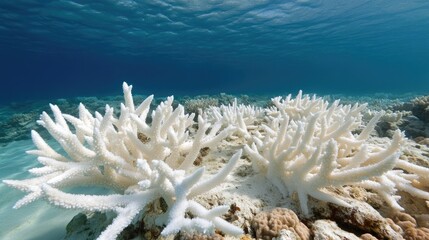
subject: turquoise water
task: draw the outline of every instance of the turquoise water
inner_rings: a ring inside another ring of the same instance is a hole
[[[6,240],[13,240],[20,239],[25,240],[60,239],[64,236],[66,231],[65,227],[68,223],[78,211],[60,209],[51,206],[43,201],[39,201],[23,207],[19,209],[12,208],[16,201],[25,195],[19,191],[13,191],[2,183],[0,183],[0,238]],[[25,151],[34,148],[31,140],[24,140],[22,141],[12,142],[6,146],[0,146],[0,179],[23,179],[29,177],[28,169],[37,166],[38,162],[32,156],[25,154]]]
[[[75,210],[70,210],[57,208],[43,201],[36,201],[18,209],[13,209],[13,205],[24,196],[24,193],[17,190],[13,190],[1,182],[0,183],[0,239],[5,240],[33,240],[62,239],[66,233],[66,226],[74,216],[81,211]],[[22,140],[18,141],[12,141],[6,145],[0,146],[0,179],[25,179],[33,176],[27,171],[31,168],[40,166],[35,157],[31,155],[26,154],[25,151],[35,149],[31,140]],[[106,190],[97,188],[90,189],[82,188],[72,190],[68,189],[66,191],[71,192],[75,191],[84,194],[99,194],[106,193]],[[47,137],[47,143],[51,145],[56,150],[61,152],[58,143]]]

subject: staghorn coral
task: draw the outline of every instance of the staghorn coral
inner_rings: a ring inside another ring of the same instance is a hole
[[[235,126],[237,130],[237,134],[247,139],[251,137],[249,130],[255,129],[255,122],[259,121],[263,118],[264,114],[264,110],[261,108],[249,105],[239,104],[237,103],[237,99],[235,98],[232,104],[227,105],[222,105],[219,107],[210,107],[205,110],[202,114],[204,118],[209,122],[215,123],[220,122],[222,125],[222,127]]]
[[[377,192],[391,206],[399,210],[404,210],[396,201],[400,198],[395,194],[398,190],[405,191],[420,198],[429,199],[429,193],[417,187],[414,181],[427,185],[427,177],[429,173],[429,169],[409,163],[399,158],[404,138],[400,130],[394,133],[392,141],[386,144],[372,144],[367,141],[370,135],[383,113],[378,113],[370,120],[366,126],[362,126],[362,112],[367,105],[340,105],[338,99],[332,105],[320,98],[305,96],[300,92],[294,100],[290,95],[285,99],[278,97],[273,99],[274,107],[267,109],[267,123],[262,125],[260,129],[253,134],[253,144],[245,146],[245,151],[252,161],[254,170],[262,174],[275,185],[285,197],[297,192],[301,209],[306,216],[310,213],[307,206],[308,196],[343,206],[349,206],[345,200],[328,190],[328,187],[340,187],[346,185],[355,185]],[[359,134],[354,133],[358,128],[362,129]]]
[[[204,168],[195,168],[195,160],[202,156],[211,148],[219,147],[222,140],[236,133],[250,143],[244,148],[252,164],[248,167],[262,174],[273,183],[285,198],[296,193],[302,210],[306,215],[310,212],[307,205],[308,196],[336,204],[352,211],[355,204],[337,194],[336,187],[351,185],[371,190],[379,195],[396,210],[403,210],[398,201],[397,191],[404,191],[423,199],[429,199],[428,193],[422,189],[429,186],[429,170],[425,167],[410,163],[400,158],[401,149],[404,139],[401,132],[395,131],[392,138],[381,141],[369,141],[370,135],[383,113],[376,113],[366,126],[361,119],[365,105],[340,105],[338,100],[331,104],[319,98],[299,94],[296,98],[273,98],[274,107],[265,110],[237,104],[216,108],[210,115],[206,112],[198,117],[198,123],[194,123],[194,114],[186,114],[182,105],[173,108],[173,97],[168,98],[154,109],[150,108],[153,96],[149,96],[139,105],[135,107],[130,85],[123,84],[125,102],[121,106],[118,118],[114,113],[114,109],[107,105],[104,116],[99,113],[91,114],[84,105],[80,104],[78,117],[62,113],[57,106],[51,105],[53,117],[44,112],[38,121],[61,146],[62,151],[54,151],[36,131],[32,131],[33,141],[37,148],[27,153],[37,155],[42,167],[29,170],[37,176],[24,180],[4,180],[5,184],[29,193],[15,204],[17,208],[39,199],[44,199],[57,206],[91,211],[112,212],[116,215],[112,223],[100,234],[99,239],[113,239],[136,218],[148,220],[161,230],[163,236],[179,233],[183,236],[213,236],[215,229],[229,235],[240,235],[244,231],[223,219],[231,207],[226,205],[211,207],[198,202],[196,197],[213,188],[227,177],[240,157],[241,151],[233,155],[227,164],[211,177],[203,178]],[[108,195],[82,195],[63,192],[63,188],[83,185],[108,187],[117,193]],[[284,238],[290,234],[290,230],[276,237]]]
[[[404,111],[397,111],[393,112],[389,110],[388,111],[374,111],[368,110],[363,113],[363,122],[368,122],[375,116],[380,112],[381,112],[382,115],[378,122],[376,127],[375,128],[376,132],[379,137],[393,137],[394,134],[396,130],[400,129],[400,126],[403,122],[403,118],[408,116],[412,113]]]
[[[241,150],[237,152],[223,168],[216,174],[203,180],[204,168],[194,168],[192,164],[202,148],[214,147],[235,130],[232,126],[221,131],[207,123],[200,117],[198,121],[198,128],[192,137],[188,131],[193,124],[193,114],[185,115],[183,106],[172,107],[173,97],[170,97],[150,112],[150,106],[153,96],[146,98],[139,106],[135,106],[131,92],[132,86],[123,85],[125,103],[121,105],[121,111],[118,118],[114,117],[113,108],[107,105],[105,114],[90,114],[83,104],[79,104],[79,117],[63,114],[57,106],[51,105],[54,118],[43,112],[38,123],[48,130],[50,134],[61,146],[64,153],[58,152],[51,148],[36,131],[32,131],[32,138],[37,149],[27,153],[38,156],[38,161],[44,166],[29,170],[36,177],[23,180],[4,180],[3,183],[28,193],[13,206],[17,208],[42,198],[59,207],[80,209],[90,211],[111,211],[117,214],[113,221],[101,234],[97,239],[113,239],[141,213],[156,215],[154,221],[157,226],[166,226],[161,233],[164,236],[182,231],[187,232],[199,232],[205,234],[214,234],[215,228],[229,235],[240,235],[243,231],[219,217],[229,211],[229,206],[219,206],[209,210],[191,199],[196,196],[208,191],[223,180],[231,171],[241,155]],[[70,186],[103,186],[114,190],[116,194],[102,195],[87,195],[66,193],[60,190]],[[147,207],[161,198],[168,208],[151,209]],[[146,119],[151,112],[151,123]],[[185,217],[189,212],[194,218]]]

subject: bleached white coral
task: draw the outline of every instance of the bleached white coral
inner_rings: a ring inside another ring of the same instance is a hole
[[[376,191],[392,206],[400,210],[402,209],[397,202],[398,196],[394,196],[398,190],[406,191],[414,195],[428,199],[428,193],[415,187],[410,183],[413,178],[423,178],[422,170],[427,173],[428,169],[411,164],[409,167],[405,161],[399,159],[403,140],[402,132],[396,131],[389,145],[384,146],[369,144],[367,140],[383,112],[375,115],[358,135],[354,131],[362,125],[362,111],[366,105],[343,106],[336,100],[331,106],[320,98],[305,96],[300,92],[294,100],[289,96],[284,100],[274,97],[273,102],[276,108],[267,109],[267,124],[262,125],[259,133],[254,135],[252,145],[245,147],[246,152],[252,160],[253,168],[267,177],[279,190],[285,196],[297,193],[302,211],[306,214],[310,213],[307,206],[308,196],[345,206],[347,203],[333,193],[328,191],[327,187],[339,187],[345,185],[357,185]],[[402,170],[411,171],[410,175]]]
[[[283,98],[279,96],[272,99],[273,106],[266,109],[266,112],[269,117],[278,117],[281,113],[279,112],[284,111],[292,121],[294,120],[302,118],[318,112],[323,109],[326,109],[328,102],[323,100],[322,98],[318,98],[314,95],[310,97],[309,95],[304,95],[300,89],[296,98],[292,98],[292,95],[290,94],[283,99]]]
[[[29,171],[37,177],[23,180],[4,180],[5,184],[29,193],[15,204],[15,209],[43,197],[56,206],[94,211],[114,211],[118,215],[97,239],[114,239],[150,203],[161,198],[167,203],[168,210],[159,216],[156,221],[160,226],[167,225],[161,234],[167,235],[180,231],[196,231],[208,234],[214,233],[214,229],[219,229],[227,234],[238,235],[242,233],[241,229],[223,220],[220,216],[228,210],[227,205],[208,210],[191,199],[195,196],[204,193],[223,181],[231,171],[241,155],[241,151],[237,152],[219,172],[206,180],[200,181],[205,168],[194,169],[192,162],[196,159],[201,148],[214,147],[223,139],[235,131],[235,127],[227,127],[220,131],[220,127],[213,127],[202,118],[198,118],[198,128],[194,136],[189,131],[194,122],[193,115],[186,115],[181,105],[174,109],[172,105],[174,97],[170,97],[151,111],[150,106],[153,96],[146,98],[139,106],[135,107],[131,92],[132,86],[123,83],[125,104],[121,104],[120,116],[116,118],[112,108],[107,105],[104,116],[97,112],[93,115],[80,103],[79,108],[79,117],[63,114],[57,106],[51,105],[54,118],[43,112],[38,123],[45,127],[51,135],[61,146],[64,154],[59,153],[49,146],[36,131],[32,131],[32,138],[37,149],[27,152],[37,156],[43,167],[34,168]],[[62,192],[61,188],[81,185],[103,186],[114,190],[118,193],[102,196],[73,194]],[[191,219],[184,218],[189,211],[195,217]]]
[[[217,229],[229,235],[241,235],[243,230],[220,218],[229,210],[228,205],[207,209],[192,199],[215,187],[227,177],[241,156],[241,150],[234,154],[226,165],[215,175],[203,179],[204,169],[192,166],[201,149],[217,147],[223,139],[238,131],[247,141],[254,141],[244,148],[255,170],[265,175],[285,197],[296,192],[303,212],[309,213],[307,204],[308,196],[345,206],[349,204],[331,191],[329,187],[348,185],[360,186],[376,192],[395,209],[403,210],[398,201],[397,191],[405,191],[415,196],[429,200],[429,193],[421,189],[429,185],[429,169],[399,159],[404,138],[398,130],[387,143],[369,143],[370,134],[383,113],[378,113],[364,126],[362,119],[362,112],[366,105],[340,105],[338,100],[331,104],[320,98],[300,94],[295,98],[289,96],[285,99],[273,98],[274,107],[265,110],[236,104],[215,109],[198,116],[197,129],[193,131],[194,115],[186,115],[182,106],[173,107],[173,96],[160,104],[153,110],[149,109],[154,96],[150,96],[136,107],[131,94],[132,87],[123,83],[125,101],[117,118],[112,107],[107,106],[104,116],[97,112],[93,115],[80,103],[78,117],[62,113],[57,106],[51,105],[53,117],[44,112],[38,121],[62,147],[61,151],[54,150],[36,131],[32,131],[33,141],[37,149],[27,153],[38,156],[38,160],[43,166],[29,170],[36,177],[23,180],[3,180],[7,184],[28,194],[15,204],[16,208],[42,198],[57,206],[92,211],[113,211],[118,215],[98,239],[113,239],[139,214],[146,214],[156,225],[165,226],[161,234],[166,235],[184,231],[211,234]],[[103,195],[88,195],[72,194],[62,191],[65,187],[88,186],[103,186],[114,190],[117,194]],[[167,208],[153,210],[162,199],[166,203]],[[259,126],[263,118],[265,123]]]
[[[264,116],[264,111],[262,108],[249,105],[239,104],[235,98],[233,103],[227,106],[223,105],[219,107],[212,106],[207,109],[201,114],[206,121],[213,123],[221,123],[223,128],[224,127],[232,126],[236,127],[238,135],[242,136],[246,138],[250,138],[251,136],[249,130],[256,129],[255,122],[260,121]]]

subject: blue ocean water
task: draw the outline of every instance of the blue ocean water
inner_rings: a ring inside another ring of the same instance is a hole
[[[404,94],[410,92],[421,94],[429,94],[429,0],[352,0],[348,1],[330,0],[269,1],[265,0],[210,0],[206,1],[184,0],[96,0],[92,1],[74,0],[0,0],[0,107],[0,124],[1,128],[20,123],[6,122],[14,113],[30,113],[33,105],[38,101],[48,108],[47,103],[56,99],[83,96],[122,95],[121,83],[125,81],[134,86],[133,92],[137,94],[178,95],[217,94],[222,92],[235,94],[268,95],[295,93],[300,89],[306,92],[323,94],[334,93],[353,95],[373,94],[378,92]],[[7,239],[58,239],[65,234],[64,226],[76,212],[65,212],[39,202],[20,210],[13,210],[12,206],[23,194],[0,184],[0,239]],[[33,149],[27,125],[22,127],[28,134],[20,141],[11,141],[5,145],[0,145],[0,179],[23,179],[29,174],[25,171],[37,164],[33,156],[26,155],[24,150]],[[36,120],[38,112],[30,116]]]
[[[295,92],[299,89],[309,92],[340,93],[356,94],[376,92],[404,92],[411,91],[428,92],[429,85],[429,2],[424,0],[337,1],[333,0],[319,1],[298,0],[294,1],[243,0],[211,1],[157,0],[145,1],[123,0],[112,1],[52,0],[42,1],[30,0],[0,1],[0,99],[3,104],[13,101],[81,96],[119,94],[122,81],[132,83],[140,92],[164,94],[227,93],[273,94]]]

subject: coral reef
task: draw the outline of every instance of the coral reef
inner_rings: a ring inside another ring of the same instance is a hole
[[[364,122],[368,122],[375,116],[380,113],[382,115],[377,124],[375,128],[375,129],[377,136],[382,137],[387,137],[391,138],[395,135],[394,134],[396,131],[401,129],[401,126],[404,122],[404,118],[410,116],[411,112],[403,111],[390,111],[392,110],[384,111],[373,111],[369,110],[365,112],[364,111],[362,121]]]
[[[14,140],[14,141],[19,140],[27,139],[29,134],[29,130],[36,127],[35,121],[37,118],[37,114],[33,113],[29,113],[25,114],[21,113],[16,113],[18,114],[13,114],[10,118],[3,122],[0,122],[0,129],[3,129],[0,132],[0,143],[5,143]]]
[[[304,214],[309,215],[309,210],[307,206],[308,196],[343,206],[349,206],[342,198],[329,191],[326,187],[340,187],[346,185],[356,185],[375,191],[391,206],[399,210],[404,210],[398,203],[396,192],[400,190],[425,199],[429,199],[429,193],[414,186],[410,180],[416,180],[427,186],[428,169],[409,163],[404,160],[399,159],[404,138],[400,131],[396,131],[391,142],[384,144],[370,144],[368,140],[378,121],[382,116],[382,111],[374,116],[359,134],[353,134],[356,129],[362,125],[362,111],[367,105],[341,105],[336,100],[332,105],[320,98],[305,96],[300,92],[294,100],[290,95],[284,99],[279,97],[273,99],[274,106],[267,110],[267,124],[262,124],[261,128],[253,134],[253,144],[245,146],[245,151],[252,161],[254,170],[263,174],[272,182],[285,197],[296,193],[299,199],[300,206]]]
[[[231,126],[220,131],[218,127],[212,127],[200,117],[195,135],[191,137],[189,131],[193,123],[193,115],[184,115],[184,108],[180,105],[175,109],[171,106],[174,98],[170,97],[151,112],[151,121],[149,125],[147,118],[153,96],[146,98],[139,106],[135,107],[131,92],[132,87],[123,83],[125,104],[121,104],[121,112],[119,118],[114,117],[112,108],[107,104],[104,116],[97,112],[93,115],[80,103],[79,108],[79,117],[63,114],[57,106],[51,104],[54,120],[44,111],[38,123],[47,129],[51,135],[61,146],[65,154],[60,153],[51,148],[36,131],[32,131],[32,137],[37,149],[27,152],[37,156],[40,163],[45,166],[29,170],[37,177],[24,180],[5,180],[3,182],[28,194],[15,204],[15,209],[41,198],[47,199],[51,204],[65,208],[75,208],[90,211],[114,211],[117,215],[114,220],[101,234],[97,239],[115,239],[122,230],[129,225],[138,214],[145,211],[147,215],[154,214],[154,224],[161,226],[166,225],[161,234],[167,235],[176,233],[180,231],[199,232],[212,235],[217,228],[227,234],[240,235],[243,231],[219,217],[228,211],[229,206],[219,206],[209,210],[191,199],[207,191],[221,182],[230,172],[241,155],[241,151],[237,152],[223,168],[216,174],[203,180],[204,168],[194,168],[192,164],[202,148],[214,147],[234,130]],[[87,185],[108,187],[118,193],[107,195],[91,195],[71,194],[58,190],[66,187]],[[152,210],[148,206],[161,199],[168,205],[165,210],[156,206]],[[194,218],[186,218],[186,214],[192,214]]]
[[[201,111],[213,106],[217,106],[219,105],[219,101],[217,98],[209,97],[200,97],[198,98],[190,99],[186,99],[184,102],[185,112],[190,113],[194,113],[196,114],[200,112],[198,111]]]
[[[50,104],[52,115],[43,112],[37,122],[47,134],[40,134],[40,129],[30,131],[36,149],[27,152],[36,156],[42,166],[29,170],[34,177],[22,180],[2,180],[6,184],[28,194],[15,203],[15,209],[40,199],[59,207],[84,210],[68,226],[68,238],[128,239],[133,238],[219,239],[233,237],[267,239],[307,239],[378,238],[400,239],[406,235],[424,238],[427,230],[427,213],[411,209],[408,202],[419,201],[420,208],[427,208],[429,199],[429,148],[425,145],[425,138],[421,137],[418,144],[405,138],[401,128],[412,115],[408,112],[367,111],[367,104],[341,105],[338,99],[331,104],[322,98],[301,94],[272,98],[270,106],[265,108],[242,104],[230,95],[222,94],[219,99],[199,99],[193,102],[188,99],[186,108],[170,97],[162,101],[149,97],[132,97],[132,86],[123,83],[124,101],[116,108],[106,105],[103,110],[94,102],[91,107],[80,104],[77,110],[71,110],[72,114],[63,113],[57,105]],[[67,192],[71,187],[100,186],[112,191],[103,195],[87,195]],[[60,150],[55,150],[45,138],[49,136],[60,145]],[[32,126],[24,116],[16,125]],[[389,216],[386,212],[404,212],[408,215]],[[68,112],[72,102],[62,102]],[[247,97],[242,97],[242,102],[251,101]],[[142,102],[138,105],[133,104],[137,98]],[[89,108],[98,110],[93,115]],[[241,158],[243,147],[246,156]]]
[[[396,105],[391,107],[394,110],[398,112],[409,112],[406,117],[404,117],[402,122],[399,127],[403,130],[408,137],[414,138],[418,137],[422,137],[429,138],[429,96],[420,96],[409,101],[402,103]]]
[[[237,99],[234,99],[233,103],[228,105],[222,105],[219,107],[210,107],[204,111],[200,114],[208,121],[214,123],[221,122],[223,128],[231,125],[236,127],[237,131],[236,130],[237,135],[242,136],[247,139],[251,137],[249,131],[250,130],[255,128],[254,124],[262,120],[264,116],[264,111],[262,108],[249,105],[239,104],[237,103]]]
[[[424,96],[416,98],[410,102],[412,105],[411,110],[413,114],[424,122],[428,123],[429,121],[429,96]]]

